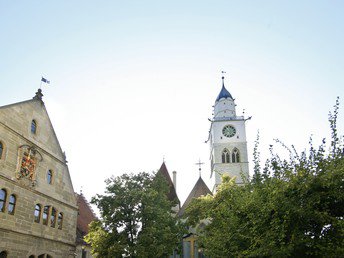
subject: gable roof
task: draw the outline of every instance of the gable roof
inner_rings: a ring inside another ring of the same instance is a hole
[[[34,114],[41,117],[44,120],[40,121],[40,125],[45,125],[40,127],[49,132],[51,136],[49,140],[53,141],[55,144],[46,145],[47,139],[39,143],[39,138],[37,138],[35,144],[39,147],[44,149],[49,152],[54,154],[54,156],[59,158],[62,163],[67,163],[65,155],[61,147],[57,137],[53,126],[46,108],[44,103],[42,99],[43,94],[40,88],[35,94],[35,96],[31,99],[27,100],[6,105],[0,106],[0,115],[2,114],[4,117],[4,121],[0,121],[1,123],[10,128],[13,129],[12,126],[14,122],[15,124],[13,117],[17,117],[23,121],[30,119],[29,123],[32,119],[36,120],[33,115]],[[27,136],[27,130],[24,129],[21,133],[26,139],[30,139]],[[37,112],[26,112],[26,115],[24,111],[31,108],[36,108]],[[52,146],[55,149],[51,149]],[[5,119],[8,118],[13,118],[11,119]]]
[[[172,180],[166,166],[164,161],[161,166],[156,175],[162,175],[166,180],[169,186],[169,191],[167,196],[170,201],[174,201],[177,200],[180,205],[180,201],[178,197]]]
[[[197,198],[202,196],[206,196],[208,194],[212,195],[212,193],[201,177],[199,177],[199,178],[186,200],[182,206],[178,214],[178,216],[182,216],[184,213],[187,206],[191,203],[192,199]]]

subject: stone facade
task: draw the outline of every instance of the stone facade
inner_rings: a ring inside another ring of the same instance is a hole
[[[36,257],[74,257],[75,251],[76,227],[78,208],[65,156],[62,151],[50,120],[39,89],[34,99],[0,107],[0,240],[0,253],[6,251],[9,258]]]

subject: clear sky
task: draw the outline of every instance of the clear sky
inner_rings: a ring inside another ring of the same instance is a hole
[[[204,143],[208,136],[212,106],[221,88],[221,70],[226,71],[226,87],[236,100],[238,115],[245,109],[246,116],[252,116],[246,127],[250,162],[252,158],[253,143],[259,129],[263,158],[274,138],[279,138],[287,144],[295,144],[298,150],[306,149],[309,136],[313,134],[316,140],[329,134],[327,118],[337,96],[344,98],[344,15],[344,2],[331,0],[317,1],[204,1],[37,1],[10,1],[0,0],[0,106],[32,98],[38,87],[42,75],[52,82],[43,88],[44,100],[63,150],[66,154],[75,191],[79,192],[81,188],[88,199],[97,193],[102,193],[105,185],[104,180],[112,175],[119,175],[126,172],[155,171],[160,167],[164,157],[169,171],[177,170],[177,193],[183,203],[198,177],[198,168],[195,164],[199,158],[204,162],[202,176],[210,188],[209,146]],[[339,119],[339,132],[343,133],[344,123],[342,103]]]

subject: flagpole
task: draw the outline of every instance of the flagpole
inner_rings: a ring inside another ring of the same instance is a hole
[[[42,80],[41,78],[40,85],[39,89],[41,89],[42,84]]]

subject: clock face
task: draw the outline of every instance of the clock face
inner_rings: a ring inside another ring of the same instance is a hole
[[[230,125],[226,125],[225,127],[224,125],[222,132],[224,136],[228,137],[232,137],[236,134],[236,130],[235,127],[234,127]]]

